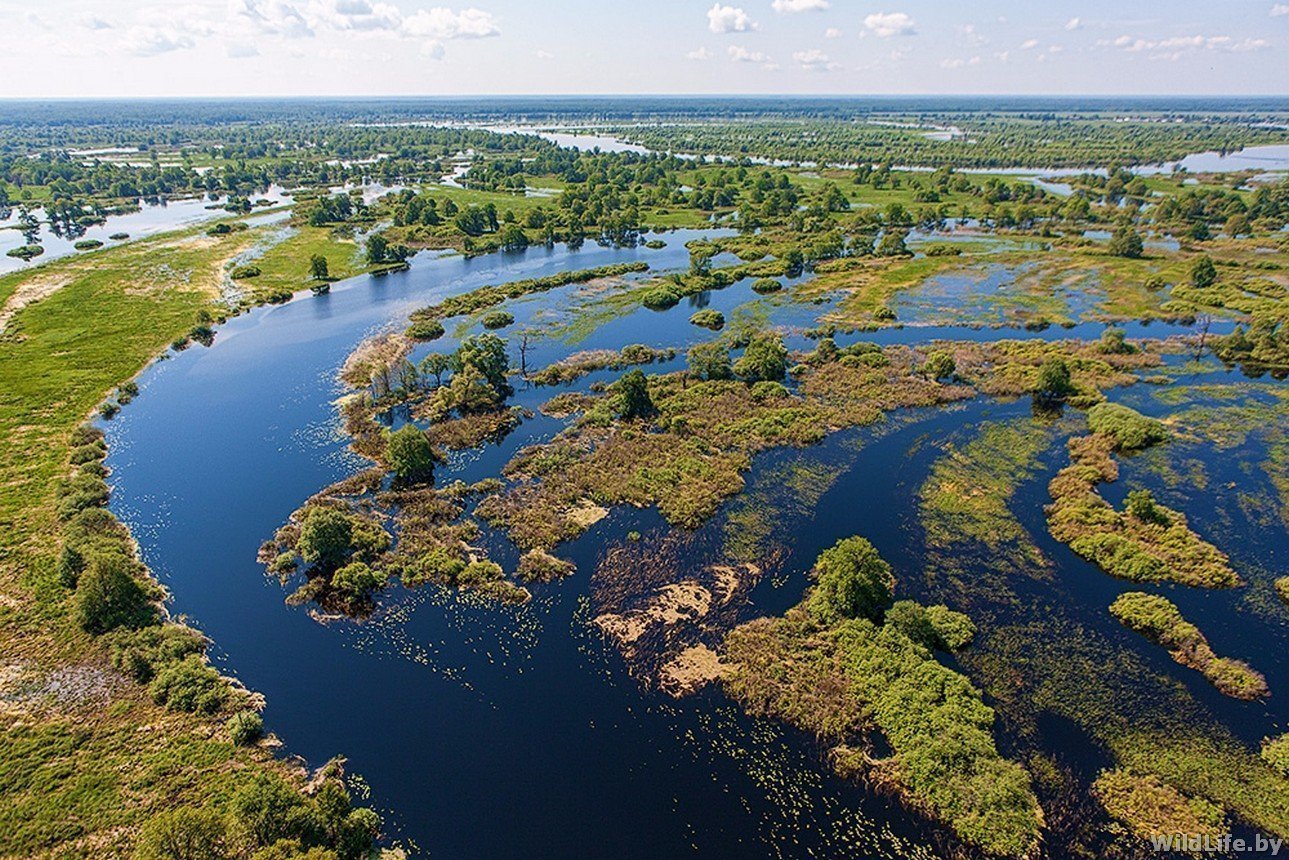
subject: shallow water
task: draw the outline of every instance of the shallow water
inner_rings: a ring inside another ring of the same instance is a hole
[[[653,542],[669,531],[655,510],[618,510],[558,553],[577,562],[579,572],[563,583],[534,587],[535,599],[521,608],[496,607],[435,588],[389,591],[371,621],[319,623],[283,601],[286,592],[255,560],[257,548],[306,497],[361,466],[337,432],[335,373],[347,354],[367,335],[403,325],[412,309],[484,285],[639,259],[660,271],[687,266],[685,243],[699,232],[667,233],[665,249],[554,248],[474,258],[420,256],[408,272],[347,280],[325,294],[253,311],[222,326],[212,348],[191,347],[143,373],[140,396],[108,425],[114,509],[132,526],[146,560],[174,595],[173,606],[214,639],[219,665],[267,697],[266,725],[315,767],[340,752],[366,781],[395,833],[433,855],[455,857],[606,856],[909,856],[940,852],[942,835],[889,802],[830,776],[814,742],[771,723],[747,719],[715,690],[677,701],[641,686],[612,647],[591,630],[593,578],[606,549],[634,530]],[[811,449],[772,452],[757,459],[746,495],[777,514],[773,535],[785,551],[736,614],[741,619],[780,612],[799,601],[816,552],[851,533],[867,535],[900,572],[901,596],[946,599],[926,581],[915,493],[947,441],[964,442],[986,420],[1027,420],[1030,404],[981,400],[951,409],[900,414],[870,430],[842,433]],[[529,360],[538,367],[578,349],[640,343],[681,346],[716,336],[687,320],[703,304],[732,316],[754,306],[774,324],[804,324],[822,308],[753,294],[747,281],[660,313],[638,308],[576,339],[539,342]],[[1213,712],[1241,723],[1240,735],[1253,739],[1286,713],[1278,706],[1225,701],[1154,647],[1119,630],[1103,609],[1123,587],[1049,540],[1043,546],[1057,560],[1063,609],[1184,684]],[[1284,637],[1283,625],[1242,626],[1226,594],[1178,600],[1223,653],[1248,657],[1257,637]],[[473,480],[496,472],[520,446],[557,433],[563,423],[539,415],[500,444],[455,456],[440,478]],[[1097,337],[1103,325],[1037,332],[912,326],[850,336],[885,343],[914,343],[940,338]],[[809,463],[832,474],[832,485],[815,505],[785,498],[775,470]],[[1027,483],[1016,504],[1037,542],[1046,536],[1040,516],[1047,476],[1062,464],[1057,440],[1041,477]],[[717,558],[734,501],[692,538],[684,569],[699,570]],[[561,314],[582,288],[568,287],[509,304],[517,330],[545,314]],[[1079,732],[1044,722],[1071,760],[1093,760],[1099,754]],[[526,389],[514,401],[533,409],[560,389]],[[1255,658],[1276,688],[1287,667]],[[1128,327],[1130,336],[1163,335],[1173,326]],[[1198,522],[1215,499],[1205,495],[1194,504]],[[1285,535],[1275,532],[1267,539],[1284,558]],[[449,336],[427,348],[450,349],[458,333]],[[594,374],[575,383],[579,388],[614,374]]]

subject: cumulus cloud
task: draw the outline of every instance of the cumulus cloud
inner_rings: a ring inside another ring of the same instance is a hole
[[[810,11],[823,11],[830,7],[828,0],[773,0],[772,7],[775,12],[782,14],[798,13]]]
[[[831,61],[826,53],[818,49],[811,49],[793,53],[793,59],[803,69],[807,71],[828,71],[840,67],[837,63]]]
[[[973,56],[969,59],[955,58],[944,59],[940,63],[941,67],[947,69],[959,69],[968,66],[975,66],[981,64],[981,57],[977,56]]]
[[[76,23],[83,28],[90,30],[108,30],[114,28],[114,24],[94,14],[83,14],[78,18]]]
[[[1080,29],[1082,26],[1082,20],[1078,17],[1073,17],[1067,21],[1063,28],[1067,31],[1072,31]]]
[[[742,46],[730,45],[727,50],[731,60],[738,62],[744,62],[764,64],[770,62],[770,57],[763,52],[750,50]]]
[[[1036,48],[1040,41],[1031,38],[1021,43],[1020,48],[1027,51]]]
[[[715,33],[743,32],[758,29],[758,26],[743,9],[731,6],[722,5],[718,2],[707,12],[708,24],[710,30]]]
[[[1284,4],[1278,3],[1273,5],[1270,11],[1270,17],[1279,17],[1289,15],[1289,4]]]
[[[196,39],[191,35],[172,28],[143,25],[129,27],[121,44],[122,48],[128,53],[140,57],[149,57],[195,47]]]
[[[705,47],[701,47],[687,52],[685,56],[687,60],[698,61],[706,61],[712,59],[714,55]]]
[[[828,27],[824,33],[824,37],[830,39],[835,39],[840,38],[843,34],[840,29],[833,27]]]
[[[866,30],[881,38],[914,35],[916,31],[915,21],[907,14],[902,12],[882,13],[869,14],[864,20]]]
[[[229,0],[229,22],[242,25],[255,32],[293,38],[312,36],[314,32],[303,14],[297,6],[285,0]]]

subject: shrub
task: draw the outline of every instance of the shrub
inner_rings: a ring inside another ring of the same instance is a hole
[[[147,592],[134,576],[135,563],[119,553],[102,553],[94,556],[80,577],[74,597],[74,615],[79,625],[90,633],[101,634],[119,627],[142,627],[154,621],[156,612]]]
[[[1136,353],[1140,350],[1134,345],[1126,341],[1125,331],[1118,328],[1108,328],[1102,332],[1099,345],[1099,351],[1105,354],[1127,355]]]
[[[922,368],[923,375],[931,379],[941,379],[953,376],[956,372],[956,364],[952,356],[941,350],[930,354]]]
[[[414,340],[423,341],[432,341],[442,337],[446,333],[443,325],[437,320],[430,319],[413,321],[405,330],[406,336]]]
[[[1197,288],[1206,288],[1211,286],[1217,281],[1217,272],[1212,260],[1206,255],[1197,259],[1192,265],[1190,271],[1190,279],[1193,286]]]
[[[340,510],[324,507],[313,507],[307,511],[301,524],[297,550],[306,563],[324,566],[339,566],[350,554],[353,529],[351,518]]]
[[[192,655],[202,655],[206,646],[206,639],[197,631],[181,624],[163,624],[150,626],[135,630],[118,630],[108,634],[111,661],[114,667],[141,683],[149,683],[162,668]]]
[[[1088,410],[1088,424],[1093,433],[1108,435],[1115,439],[1116,447],[1122,450],[1139,450],[1167,440],[1168,431],[1165,425],[1159,420],[1142,415],[1129,407],[1111,403],[1098,403]]]
[[[691,324],[714,331],[719,331],[725,326],[725,318],[722,312],[712,309],[704,309],[693,314],[690,319]]]
[[[230,717],[226,724],[230,737],[235,745],[242,746],[248,745],[260,739],[263,734],[263,719],[258,713],[248,710],[242,710]]]
[[[1061,401],[1075,392],[1071,379],[1069,368],[1064,360],[1057,357],[1047,359],[1040,367],[1037,379],[1032,393],[1035,399],[1046,401]]]
[[[170,710],[211,714],[218,712],[225,704],[229,693],[227,684],[217,671],[198,656],[192,655],[162,668],[149,684],[149,693],[158,704],[163,704]]]
[[[759,294],[769,294],[782,290],[782,285],[778,280],[771,278],[759,278],[752,284],[752,290]]]
[[[514,318],[512,314],[502,311],[495,311],[485,315],[481,320],[483,327],[492,330],[504,328],[510,325],[514,322]]]
[[[371,593],[384,587],[387,581],[386,575],[362,562],[352,562],[336,571],[331,580],[332,587],[351,599],[362,599],[368,597]]]
[[[423,483],[432,481],[435,467],[439,458],[424,431],[414,425],[409,423],[390,433],[386,455],[387,462],[400,481],[411,483]]]
[[[402,577],[404,584],[410,586],[429,581],[438,582],[447,585],[454,584],[466,565],[465,561],[441,547],[437,547],[419,556],[412,564],[411,567],[403,572]]]
[[[750,382],[763,380],[778,381],[785,376],[787,368],[787,350],[780,336],[775,332],[757,332],[752,336],[744,351],[743,355],[735,364],[733,370],[736,375]]]
[[[1275,580],[1274,587],[1277,594],[1284,603],[1289,604],[1289,575]]]
[[[1116,256],[1135,259],[1141,257],[1143,252],[1143,243],[1139,234],[1129,226],[1121,226],[1114,231],[1108,246],[1109,253]]]
[[[230,804],[232,817],[237,828],[251,845],[256,847],[269,846],[282,839],[305,839],[312,842],[321,827],[302,796],[279,775],[262,771],[236,791]]]
[[[73,546],[64,545],[60,553],[58,565],[58,575],[60,584],[65,588],[75,588],[86,563],[83,554]]]
[[[572,562],[557,557],[538,549],[534,549],[524,553],[519,562],[518,575],[522,580],[530,582],[548,582],[563,578],[573,573],[577,569]]]
[[[240,265],[231,270],[230,277],[235,280],[251,279],[260,276],[262,272],[258,266],[252,265]]]
[[[729,347],[723,343],[717,341],[695,345],[687,351],[687,361],[689,372],[703,380],[719,380],[732,378],[732,370]]]
[[[1261,757],[1273,768],[1282,774],[1289,776],[1289,734],[1283,734],[1275,738],[1264,738],[1261,748]]]
[[[134,860],[223,860],[230,856],[226,840],[226,828],[223,818],[211,808],[180,807],[158,813],[141,828],[133,856]]]
[[[895,581],[890,565],[883,560],[869,541],[861,537],[850,537],[842,540],[819,555],[814,568],[816,583],[808,599],[807,607],[821,623],[829,624],[845,618],[866,618],[878,621],[891,600]]]
[[[1158,525],[1166,527],[1170,524],[1170,520],[1166,513],[1156,504],[1152,494],[1148,489],[1129,491],[1126,502],[1126,510],[1129,515],[1144,523]]]
[[[643,305],[652,310],[667,310],[678,304],[680,300],[680,294],[668,287],[656,287],[645,292],[641,299]]]

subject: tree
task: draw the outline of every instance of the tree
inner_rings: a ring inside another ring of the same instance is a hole
[[[734,366],[734,373],[744,379],[751,382],[766,380],[771,381],[780,381],[785,374],[787,367],[787,350],[780,336],[775,332],[766,331],[754,334],[745,349],[743,355]]]
[[[720,340],[698,344],[690,348],[687,353],[687,361],[690,373],[703,380],[719,380],[732,378],[732,371],[729,347]]]
[[[1206,288],[1213,285],[1216,281],[1218,276],[1213,262],[1209,256],[1205,255],[1197,259],[1192,265],[1190,271],[1191,284],[1197,288]]]
[[[442,386],[442,375],[452,368],[452,358],[448,354],[431,352],[420,362],[420,372],[422,376],[433,375],[436,381],[436,386]]]
[[[1126,336],[1123,329],[1115,328],[1108,328],[1103,331],[1098,348],[1101,353],[1122,355],[1135,354],[1138,350],[1136,346],[1126,341]]]
[[[225,825],[221,816],[212,809],[187,807],[160,812],[141,828],[133,857],[137,860],[225,860],[229,855],[225,845],[226,838]]]
[[[489,333],[464,339],[455,354],[454,369],[457,373],[467,367],[473,367],[480,373],[499,396],[503,398],[509,396],[512,390],[507,381],[509,369],[509,358],[505,348],[506,342],[497,336]]]
[[[892,599],[895,580],[890,565],[882,559],[873,545],[863,537],[850,537],[842,540],[819,555],[814,568],[816,584],[808,599],[807,608],[821,623],[832,624],[843,619],[866,618],[878,622]]]
[[[88,567],[79,579],[74,599],[74,614],[81,627],[90,633],[99,634],[121,627],[141,627],[153,620],[155,613],[146,591],[134,575],[134,562],[117,552],[106,552],[93,557]]]
[[[923,374],[930,379],[941,379],[953,376],[956,371],[956,363],[951,355],[941,350],[930,354],[922,368]]]
[[[231,802],[231,813],[236,824],[254,847],[270,846],[278,840],[314,836],[315,826],[303,797],[280,776],[262,771],[236,791]]]
[[[390,433],[388,442],[386,458],[388,464],[399,480],[408,483],[424,483],[432,480],[438,457],[426,434],[419,428],[409,423]]]
[[[351,549],[353,525],[350,517],[343,512],[331,507],[312,507],[304,516],[296,549],[306,563],[327,567],[339,566],[347,557]]]
[[[368,597],[372,592],[384,587],[387,582],[387,575],[362,562],[351,562],[335,572],[331,580],[331,586],[352,599],[362,599]]]
[[[1170,525],[1170,520],[1161,508],[1157,505],[1151,492],[1145,489],[1129,491],[1126,502],[1126,509],[1129,515],[1143,523],[1165,526]]]
[[[656,413],[656,408],[648,391],[646,376],[641,370],[635,369],[624,374],[619,381],[620,411],[620,417],[625,420],[635,420],[649,417]]]
[[[1070,371],[1065,361],[1057,356],[1049,359],[1040,366],[1036,383],[1033,392],[1034,398],[1041,401],[1060,401],[1076,391],[1071,381]]]
[[[1131,227],[1126,224],[1116,229],[1111,238],[1108,248],[1110,254],[1116,256],[1135,259],[1141,257],[1143,253],[1143,243],[1139,234]]]
[[[327,258],[320,254],[315,254],[311,256],[310,265],[311,277],[315,280],[327,280],[329,277],[329,268]]]
[[[383,235],[377,233],[371,235],[367,238],[365,247],[367,262],[372,265],[376,265],[386,262],[389,244]]]
[[[510,223],[503,228],[499,236],[501,248],[507,251],[521,251],[528,247],[529,241],[525,231],[518,224]]]
[[[887,230],[883,235],[875,250],[876,255],[882,257],[913,256],[905,244],[905,232],[897,230]]]

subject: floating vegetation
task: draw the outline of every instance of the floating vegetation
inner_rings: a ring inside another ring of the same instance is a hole
[[[1153,774],[1139,775],[1123,769],[1105,770],[1092,785],[1092,794],[1113,817],[1123,822],[1141,839],[1148,840],[1152,837],[1169,836],[1179,833],[1217,839],[1228,832],[1222,808],[1202,798],[1188,797]]]

